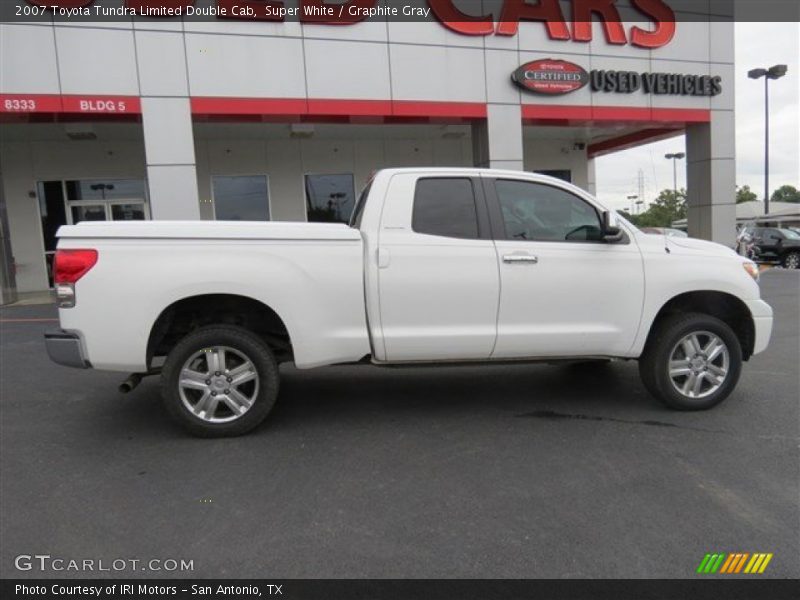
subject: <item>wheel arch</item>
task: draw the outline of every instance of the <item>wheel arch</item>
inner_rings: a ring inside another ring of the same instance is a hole
[[[751,312],[745,303],[735,295],[726,292],[715,290],[697,290],[681,293],[674,296],[664,303],[651,323],[645,343],[645,349],[659,325],[666,317],[676,314],[695,312],[706,314],[717,318],[729,325],[736,335],[741,345],[743,360],[748,360],[753,353],[755,338],[755,326]]]
[[[261,301],[245,295],[224,293],[204,293],[185,296],[176,300],[163,309],[151,326],[147,341],[146,358],[148,367],[152,366],[153,361],[156,357],[165,356],[184,336],[200,327],[213,324],[227,324],[241,326],[256,334],[270,346],[279,362],[285,362],[293,359],[293,350],[291,336],[284,320],[272,307]]]

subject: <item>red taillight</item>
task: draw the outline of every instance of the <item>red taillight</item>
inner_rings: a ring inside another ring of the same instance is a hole
[[[54,280],[56,284],[75,283],[96,264],[98,257],[98,252],[93,249],[60,249],[55,252],[54,271]]]

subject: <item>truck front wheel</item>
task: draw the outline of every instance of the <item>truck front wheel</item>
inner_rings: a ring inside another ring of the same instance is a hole
[[[183,338],[168,355],[162,371],[161,391],[165,406],[171,417],[188,432],[201,437],[223,437],[243,434],[260,424],[272,409],[276,401],[279,384],[279,371],[272,351],[264,341],[244,328],[227,325],[213,325],[200,328]]]
[[[782,261],[784,268],[791,269],[800,269],[800,251],[793,251],[788,253],[784,256]]]
[[[642,380],[649,392],[669,407],[678,410],[703,410],[713,407],[725,399],[735,387],[740,375],[742,360],[741,346],[735,332],[724,322],[709,315],[698,313],[689,313],[666,317],[656,325],[639,360],[639,369]]]

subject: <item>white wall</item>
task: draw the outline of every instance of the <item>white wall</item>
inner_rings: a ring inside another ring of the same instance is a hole
[[[547,140],[525,139],[523,143],[524,151],[524,170],[530,171],[569,169],[572,173],[572,183],[584,189],[590,190],[589,164],[585,145],[583,150],[576,149],[572,140]]]
[[[211,196],[211,177],[217,175],[246,175],[269,174],[270,212],[272,220],[305,220],[304,174],[354,174],[356,192],[362,188],[373,171],[387,166],[472,166],[471,144],[468,135],[461,139],[359,139],[343,136],[338,139],[283,139],[257,140],[195,140],[201,213],[201,219],[212,219]]]

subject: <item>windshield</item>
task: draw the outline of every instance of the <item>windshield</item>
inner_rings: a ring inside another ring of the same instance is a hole
[[[791,229],[782,229],[784,228],[778,230],[783,234],[785,238],[790,239],[800,239],[800,233],[797,232]]]

